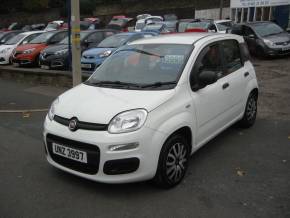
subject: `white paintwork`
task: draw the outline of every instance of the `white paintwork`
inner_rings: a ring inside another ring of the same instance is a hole
[[[164,20],[163,17],[159,16],[150,16],[152,15],[149,16],[144,19],[140,19],[136,21],[135,27],[135,31],[137,32],[141,32],[143,30],[136,27],[138,26],[136,25],[140,24],[144,24],[145,27],[145,23],[146,25],[148,21],[152,19],[156,19],[160,21],[158,22],[162,22]]]
[[[51,120],[46,117],[44,125],[44,140],[49,132],[62,137],[95,145],[101,149],[99,171],[96,175],[89,175],[72,170],[62,166],[53,161],[48,154],[47,158],[50,164],[58,168],[68,172],[91,180],[108,183],[119,183],[139,181],[153,178],[156,172],[160,151],[164,143],[169,136],[181,127],[190,127],[192,134],[192,153],[229,126],[242,118],[245,108],[247,97],[254,88],[258,88],[255,71],[252,65],[248,60],[241,69],[219,80],[215,83],[195,92],[191,91],[189,80],[191,70],[201,50],[210,43],[227,39],[234,39],[241,43],[245,42],[242,37],[230,34],[217,34],[203,33],[197,34],[187,33],[154,37],[135,41],[131,44],[158,43],[194,44],[194,49],[186,64],[176,87],[171,90],[156,91],[128,90],[97,87],[90,87],[86,85],[80,85],[61,95],[55,109],[55,114],[68,118],[75,116],[84,121],[100,123],[108,123],[115,115],[126,110],[143,108],[148,111],[147,119],[143,127],[133,132],[117,134],[111,134],[106,131],[95,131],[79,130],[72,132],[65,126]],[[110,176],[103,173],[103,165],[108,160],[121,159],[135,156],[140,159],[140,166],[137,171],[127,174]],[[117,151],[110,151],[108,146],[130,143],[139,142],[139,147],[131,150]],[[226,82],[230,83],[229,89],[222,90],[222,84]],[[244,72],[249,72],[249,76],[244,78]]]
[[[25,32],[18,34],[23,36],[16,44],[10,45],[4,45],[6,44],[0,45],[0,48],[0,58],[4,58],[6,60],[1,62],[0,63],[1,64],[9,64],[9,60],[12,55],[14,49],[18,46],[25,41],[26,38],[33,34],[38,33],[42,33],[46,31],[28,31],[30,32]],[[1,52],[2,51],[4,50],[5,48],[6,50],[5,52]]]

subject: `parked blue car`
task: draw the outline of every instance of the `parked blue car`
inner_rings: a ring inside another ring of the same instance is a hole
[[[96,48],[92,48],[83,52],[81,60],[81,64],[82,70],[87,71],[94,71],[97,67],[101,65],[105,59],[109,56],[116,50],[120,47],[128,43],[138,39],[155,36],[159,34],[152,32],[128,32],[124,33],[116,34],[105,39],[101,42],[99,44]]]

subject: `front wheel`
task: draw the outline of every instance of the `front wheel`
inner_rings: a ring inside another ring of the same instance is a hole
[[[254,125],[256,119],[257,113],[257,98],[258,98],[257,94],[253,93],[251,93],[248,98],[247,101],[245,109],[243,118],[242,119],[239,123],[241,127],[248,128]]]
[[[188,161],[190,153],[189,145],[185,139],[182,135],[173,135],[164,144],[160,154],[157,172],[153,180],[155,183],[157,185],[164,188],[170,188],[175,186],[181,182],[185,175],[188,165]]]

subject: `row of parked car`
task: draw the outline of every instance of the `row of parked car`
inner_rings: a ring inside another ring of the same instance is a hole
[[[290,35],[273,22],[255,22],[240,24],[235,24],[229,20],[193,19],[184,19],[178,20],[176,16],[172,15],[162,16],[153,16],[146,14],[137,16],[137,21],[134,25],[133,29],[127,28],[132,19],[122,16],[116,16],[108,23],[107,28],[99,29],[89,28],[85,30],[81,31],[81,46],[82,52],[81,65],[83,70],[92,72],[109,56],[120,47],[138,39],[155,36],[161,34],[169,34],[202,32],[227,33],[237,34],[244,37],[252,54],[260,56],[269,56],[286,55],[290,54]],[[57,30],[51,27],[51,29],[24,32],[23,30],[19,30],[0,32],[0,64],[12,64],[20,67],[37,66],[46,69],[56,69],[65,70],[69,69],[70,64],[69,45],[68,31],[64,28]],[[93,23],[100,23],[95,20],[87,21]]]

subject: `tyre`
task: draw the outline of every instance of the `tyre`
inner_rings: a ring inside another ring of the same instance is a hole
[[[181,182],[185,175],[188,165],[188,160],[190,155],[190,151],[189,146],[185,138],[181,135],[176,134],[170,137],[165,143],[162,148],[159,159],[157,171],[153,181],[157,186],[164,188],[170,188],[175,186]]]
[[[253,93],[250,93],[249,97],[248,97],[244,113],[243,117],[240,121],[239,123],[241,127],[248,128],[254,125],[256,119],[257,113],[257,101],[258,97],[257,94]]]

